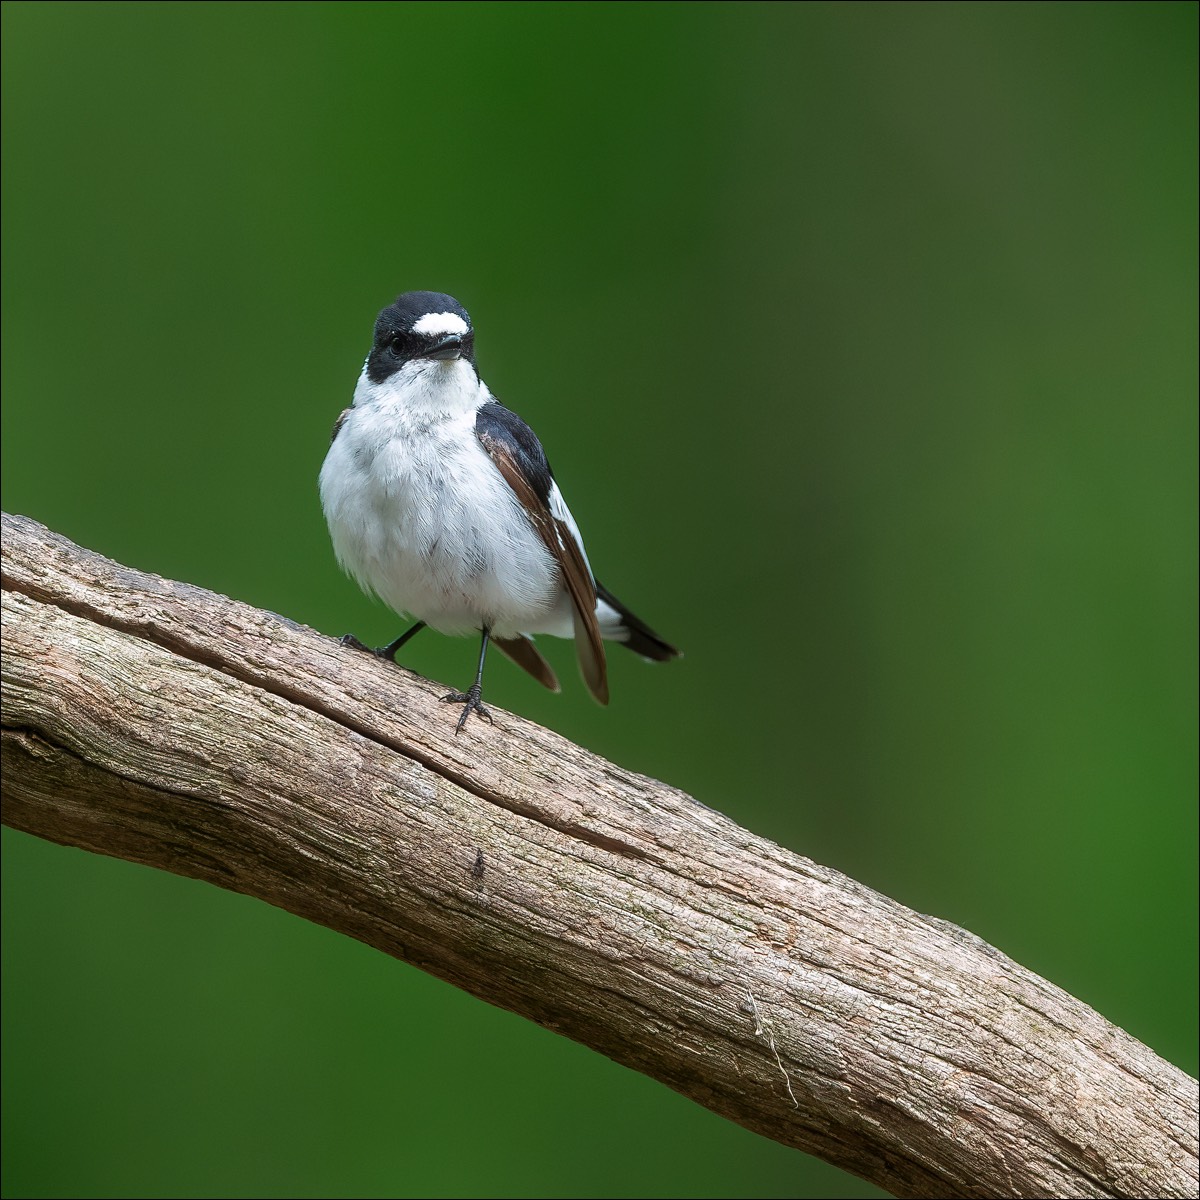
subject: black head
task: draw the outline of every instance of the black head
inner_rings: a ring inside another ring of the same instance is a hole
[[[374,383],[381,383],[413,359],[449,360],[462,358],[474,364],[474,333],[467,311],[451,296],[437,292],[413,291],[404,294],[380,313],[375,324],[374,343],[367,361],[367,377]]]

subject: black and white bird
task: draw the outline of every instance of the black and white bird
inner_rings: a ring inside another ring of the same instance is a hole
[[[402,295],[378,315],[372,344],[350,406],[338,419],[320,477],[321,500],[338,562],[368,594],[375,594],[394,611],[415,618],[417,623],[375,655],[390,658],[425,625],[451,637],[478,633],[482,640],[475,681],[466,692],[449,694],[443,699],[464,704],[455,731],[460,732],[472,712],[491,720],[481,701],[484,663],[490,642],[550,690],[560,689],[553,671],[532,642],[534,633],[574,638],[581,672],[592,695],[603,705],[609,701],[604,639],[620,642],[648,660],[666,661],[680,654],[595,581],[577,524],[563,498],[538,438],[524,421],[497,401],[476,371],[473,328],[467,312],[452,296],[416,290]],[[349,635],[343,643],[369,649]]]

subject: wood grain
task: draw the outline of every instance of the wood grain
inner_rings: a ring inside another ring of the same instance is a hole
[[[41,837],[173,871],[255,896],[367,943],[637,1069],[755,1132],[822,1157],[900,1196],[1193,1196],[1197,1195],[1197,1083],[1080,1002],[961,929],[914,912],[833,871],[756,836],[677,790],[626,771],[520,718],[494,709],[497,724],[455,738],[438,686],[282,618],[189,585],[134,571],[78,547],[27,518],[3,516],[3,822]]]

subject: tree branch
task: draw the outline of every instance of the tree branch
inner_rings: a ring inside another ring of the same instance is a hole
[[[3,516],[3,821],[22,831],[240,890],[351,936],[575,1039],[763,1135],[822,1157],[901,1196],[1196,1196],[1197,1188],[1196,1082],[1065,993],[955,926],[917,913],[754,835],[675,789],[629,773],[509,713],[456,739],[436,687],[409,672],[351,652],[307,628],[192,586],[133,571],[73,545],[29,519]]]

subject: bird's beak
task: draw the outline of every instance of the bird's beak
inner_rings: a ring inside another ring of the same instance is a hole
[[[444,361],[457,359],[461,357],[463,340],[461,335],[451,334],[442,338],[424,353],[423,357]]]

